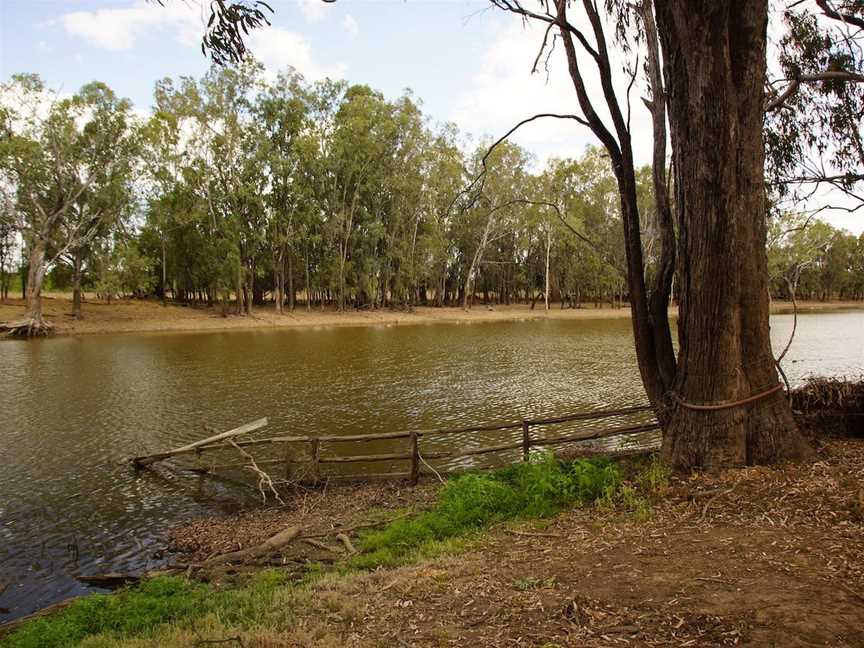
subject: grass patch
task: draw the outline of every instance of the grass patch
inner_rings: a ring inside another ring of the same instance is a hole
[[[283,576],[273,571],[266,571],[256,576],[246,587],[222,590],[180,577],[160,577],[146,580],[134,586],[110,595],[96,594],[81,598],[56,614],[30,621],[0,643],[5,648],[65,648],[75,646],[87,638],[99,637],[92,645],[114,645],[117,641],[131,637],[149,637],[160,626],[167,623],[181,624],[211,614],[217,615],[224,623],[250,624],[263,617],[274,594],[284,582]]]
[[[450,480],[441,491],[438,503],[431,509],[411,518],[395,521],[382,529],[361,534],[358,543],[362,553],[351,561],[351,566],[362,569],[398,565],[414,558],[417,552],[427,555],[433,544],[459,537],[497,522],[516,519],[549,517],[568,506],[602,502],[613,504],[624,481],[618,465],[604,459],[562,461],[547,453],[535,461],[515,465],[492,472],[467,474]]]

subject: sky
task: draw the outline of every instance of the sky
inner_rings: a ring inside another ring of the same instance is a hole
[[[340,0],[332,5],[316,0],[272,0],[272,26],[254,32],[248,43],[254,55],[273,74],[289,65],[311,80],[329,77],[367,84],[393,99],[409,87],[423,104],[424,111],[435,121],[450,121],[475,138],[501,136],[520,120],[539,112],[577,113],[576,97],[565,70],[560,49],[554,53],[548,73],[530,74],[543,34],[535,26],[524,26],[518,17],[491,8],[488,0]],[[70,94],[91,80],[104,81],[119,94],[132,100],[141,114],[149,112],[155,82],[161,78],[203,74],[209,64],[200,50],[207,0],[165,0],[162,7],[154,0],[0,0],[0,80],[20,72],[39,73],[49,87]],[[534,153],[540,165],[550,156],[574,157],[596,142],[588,130],[572,121],[544,120],[521,129],[514,140]],[[632,125],[637,163],[649,163],[651,154],[650,116],[639,99],[645,89],[638,86],[633,91]],[[822,212],[828,222],[856,233],[864,232],[864,215]],[[589,91],[599,89],[597,82],[589,82]],[[619,70],[624,59],[613,62]]]

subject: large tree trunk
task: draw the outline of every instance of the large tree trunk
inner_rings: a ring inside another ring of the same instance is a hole
[[[294,279],[293,254],[289,251],[287,253],[287,267],[288,289],[288,302],[289,312],[293,312],[295,310],[296,294]],[[283,277],[283,283],[282,290],[285,291],[285,283]]]
[[[284,272],[284,258],[281,253],[277,253],[273,255],[274,257],[274,263],[275,285],[274,290],[276,309],[277,314],[283,314],[284,306],[285,279]]]
[[[82,293],[81,286],[83,259],[83,251],[77,250],[73,256],[73,315],[74,319],[78,320],[82,319]]]
[[[240,261],[237,266],[235,285],[236,302],[235,311],[237,315],[242,315],[244,312],[244,283],[243,276],[244,270],[242,261]]]
[[[30,247],[28,261],[28,269],[25,286],[26,314],[22,320],[0,324],[0,330],[8,331],[10,335],[31,337],[49,334],[54,327],[43,318],[42,309],[41,293],[47,271],[46,258],[46,242],[40,238],[35,238]]]
[[[745,404],[724,407],[777,388],[778,380],[769,335],[766,240],[766,200],[764,184],[763,101],[766,61],[767,0],[695,2],[688,0],[656,0],[658,29],[663,47],[675,170],[676,212],[679,231],[678,268],[680,287],[679,354],[669,420],[664,431],[663,455],[674,467],[714,469],[802,457],[809,450],[796,426],[788,403],[779,389]]]

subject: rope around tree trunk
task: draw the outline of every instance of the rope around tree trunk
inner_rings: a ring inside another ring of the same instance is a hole
[[[686,402],[675,391],[670,394],[677,404],[687,409],[699,411],[713,411],[727,409],[747,404],[761,399],[783,389],[783,384],[779,383],[765,391],[755,394],[743,399],[735,401],[730,401],[712,404],[694,404]]]

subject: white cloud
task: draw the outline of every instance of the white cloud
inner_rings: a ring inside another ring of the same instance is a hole
[[[39,40],[36,44],[36,49],[41,53],[51,53],[52,49],[50,45],[44,40]]]
[[[465,131],[496,137],[503,135],[519,121],[538,113],[581,114],[575,92],[567,70],[563,49],[559,43],[549,59],[549,82],[541,59],[539,73],[531,74],[531,68],[543,38],[543,29],[532,24],[524,28],[521,21],[513,20],[498,28],[484,52],[480,55],[470,90],[457,99],[455,109],[449,117]],[[573,121],[546,118],[524,126],[513,136],[513,140],[537,154],[541,162],[549,157],[578,157],[587,145],[599,145],[597,138],[585,127]],[[649,163],[651,158],[651,118],[641,101],[640,88],[634,87],[631,97],[633,106],[632,125],[634,153],[638,164]],[[595,106],[610,128],[611,123],[603,101],[599,80],[586,59],[582,68],[589,96],[593,97]],[[622,75],[619,93],[623,104],[627,80]],[[612,61],[612,71],[621,70],[623,61]]]
[[[303,16],[308,23],[316,23],[321,21],[332,8],[332,3],[321,1],[323,0],[297,0],[297,4],[300,11]]]
[[[203,26],[202,9],[183,2],[169,2],[163,6],[143,0],[135,0],[131,7],[99,9],[94,11],[78,11],[64,14],[59,19],[66,32],[84,39],[95,47],[115,51],[129,50],[133,47],[138,36],[143,33],[158,29],[172,29],[181,43],[188,45],[196,43],[201,37]]]
[[[272,27],[267,29],[257,30],[250,35],[249,47],[256,59],[265,65],[268,70],[272,75],[290,66],[302,74],[308,79],[315,80],[327,77],[334,78],[343,78],[348,67],[344,63],[326,64],[317,61],[313,54],[311,44],[303,35],[279,28]]]
[[[358,23],[356,19],[350,14],[346,14],[342,22],[342,27],[348,34],[352,36],[356,36],[359,34],[360,28]]]

